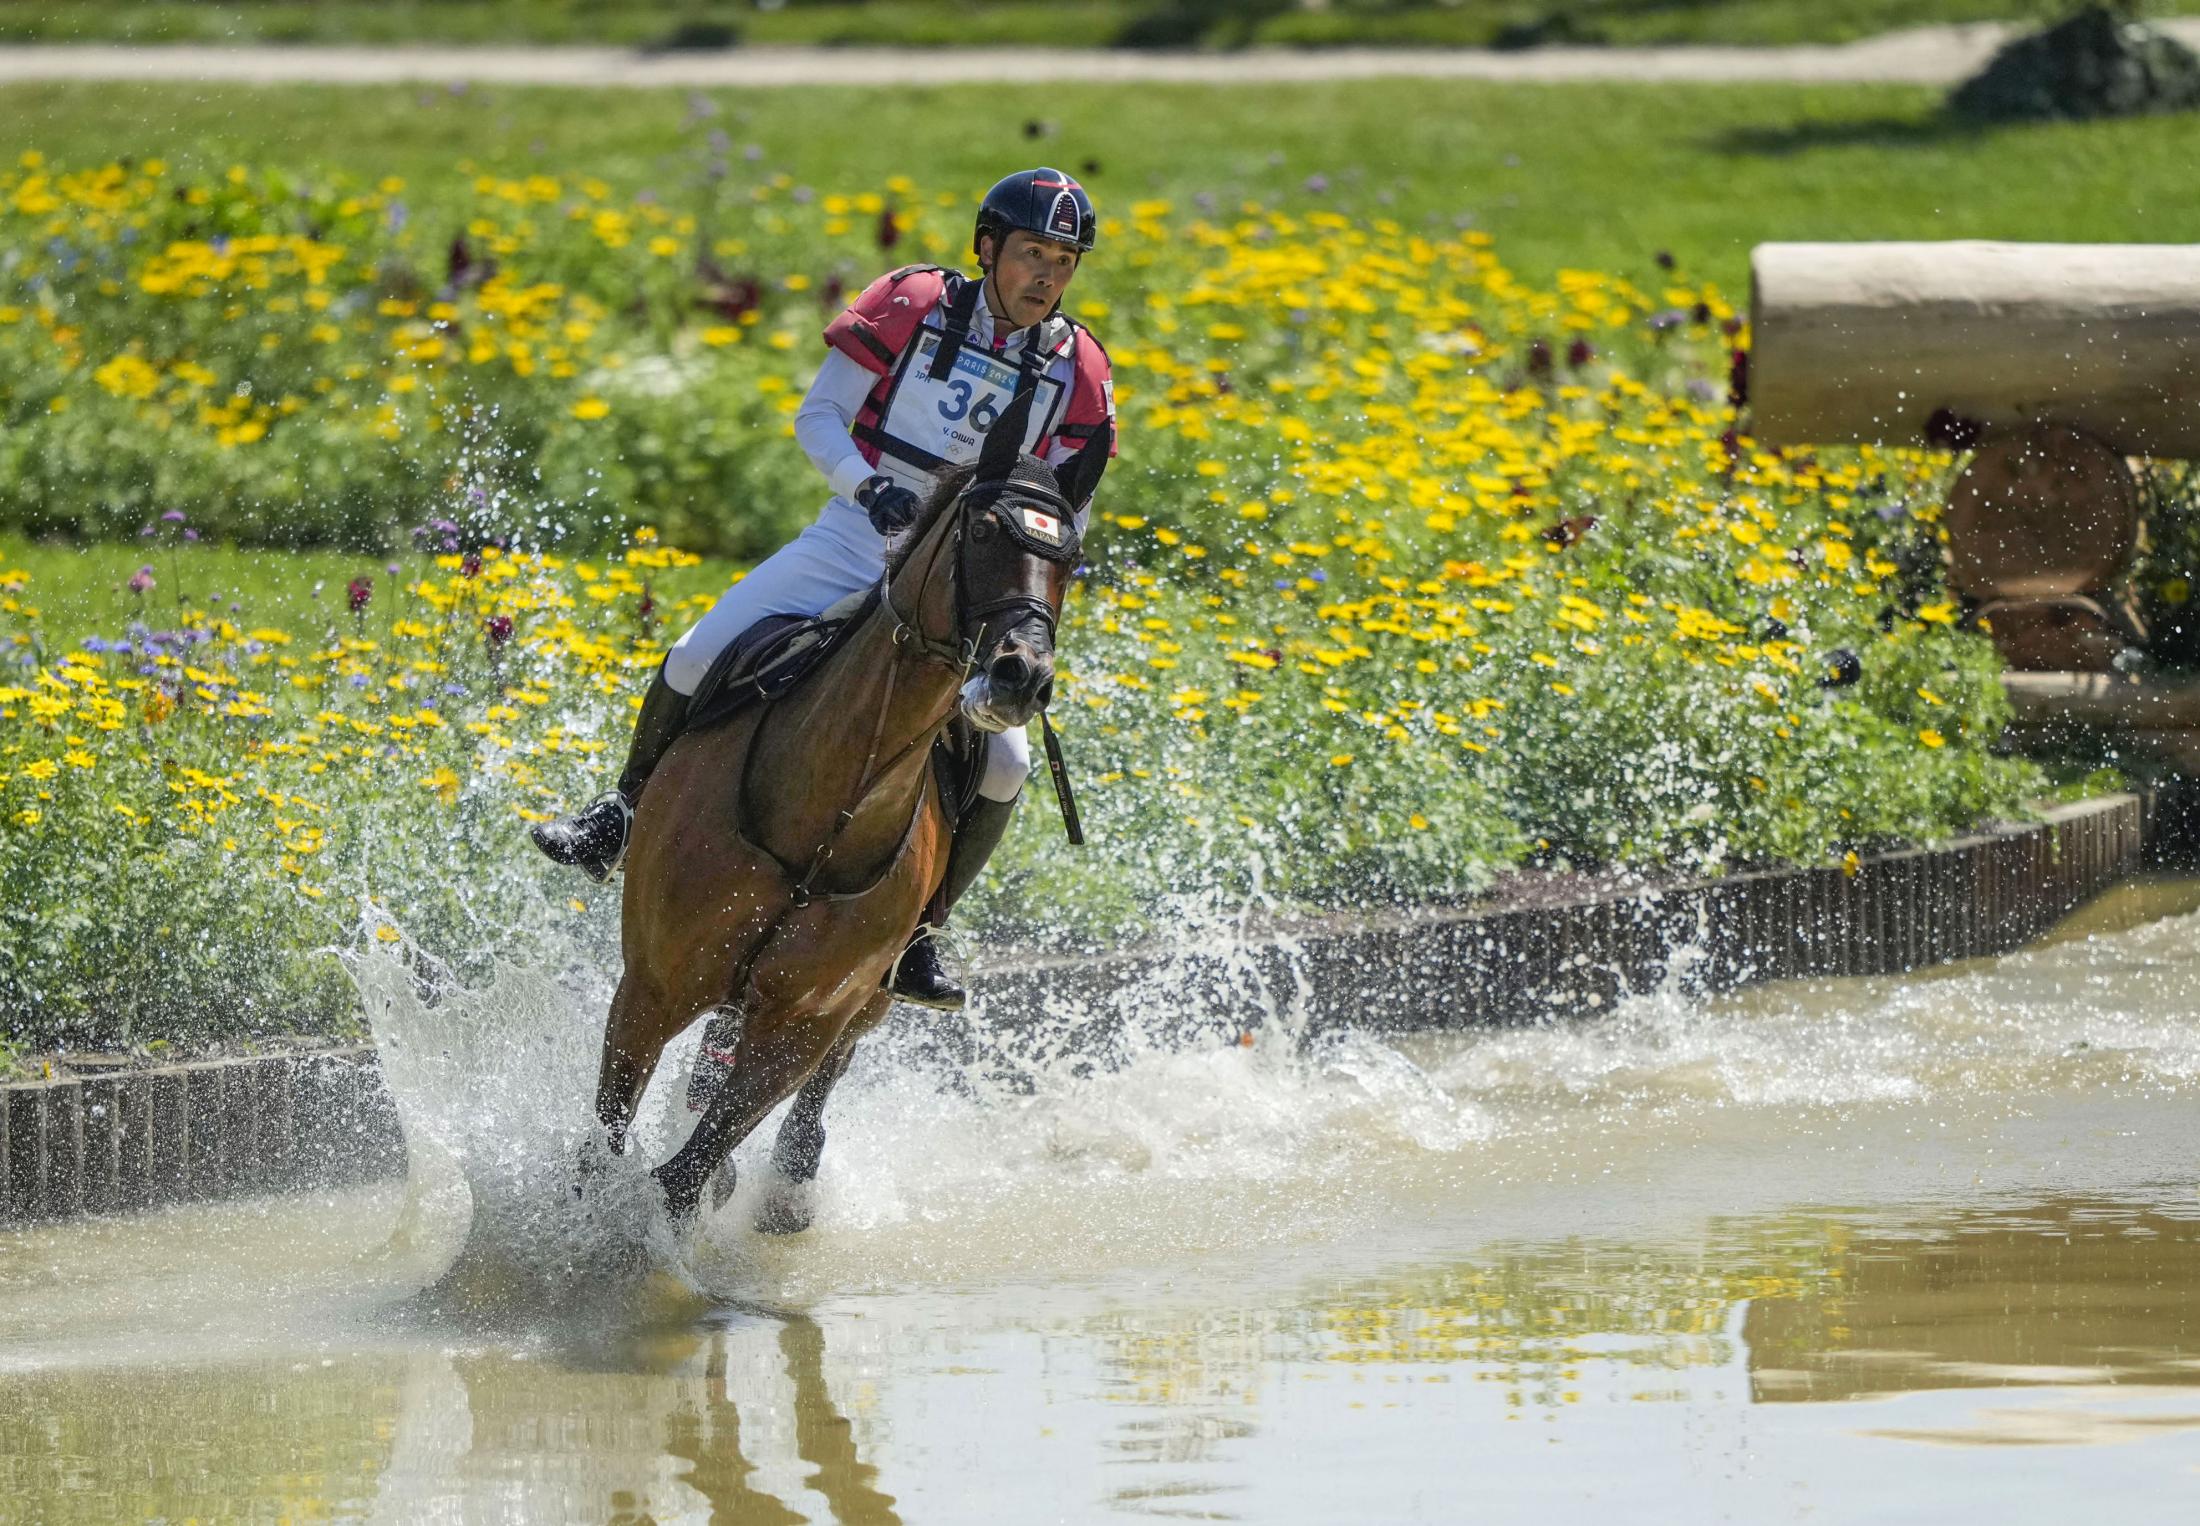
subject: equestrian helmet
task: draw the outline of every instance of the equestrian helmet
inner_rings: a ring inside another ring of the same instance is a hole
[[[979,240],[990,234],[998,239],[1013,231],[1025,231],[1045,239],[1072,245],[1082,254],[1095,247],[1097,216],[1083,188],[1065,172],[1044,167],[1012,174],[996,183],[986,194],[978,212],[973,237],[973,254],[977,253]]]

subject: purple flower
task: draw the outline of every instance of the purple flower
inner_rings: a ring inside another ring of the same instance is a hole
[[[110,644],[103,639],[95,636],[89,636],[82,639],[80,645],[84,651],[95,654],[104,654],[112,650]]]
[[[362,690],[368,687],[369,679],[367,675],[362,673],[356,673],[349,676],[349,686],[356,690]]]
[[[184,512],[178,509],[171,509],[163,513],[160,518],[163,523],[183,523],[187,517]]]
[[[142,595],[156,585],[151,566],[143,566],[129,579],[126,586],[132,593]]]
[[[1310,580],[1317,583],[1326,583],[1326,574],[1322,569],[1316,568],[1310,570],[1307,575]]]
[[[1326,193],[1331,185],[1327,176],[1317,173],[1308,177],[1304,184],[1304,189],[1308,192],[1314,194]]]
[[[193,528],[186,528],[182,533],[182,539],[188,543],[195,543],[200,539],[199,532]]]

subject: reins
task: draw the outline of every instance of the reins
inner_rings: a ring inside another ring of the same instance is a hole
[[[789,911],[805,908],[811,903],[813,882],[831,857],[833,848],[879,780],[919,746],[930,746],[946,714],[927,725],[880,767],[878,757],[902,666],[899,662],[889,664],[886,689],[879,704],[875,724],[853,799],[836,815],[835,822],[792,887]],[[954,641],[931,638],[896,609],[892,595],[892,569],[881,576],[881,608],[894,624],[890,639],[897,648],[913,646],[920,657],[940,663],[966,678],[976,659],[977,641],[969,637],[958,646]],[[961,528],[959,515],[953,527],[933,545],[919,586],[927,586],[935,572],[943,545],[960,542]],[[958,633],[964,621],[958,609],[955,622]]]

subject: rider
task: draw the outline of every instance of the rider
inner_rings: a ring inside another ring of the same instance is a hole
[[[730,589],[669,651],[642,704],[631,749],[616,786],[573,817],[535,827],[532,838],[548,856],[606,880],[623,859],[634,807],[653,768],[681,730],[691,697],[719,654],[755,622],[773,615],[812,616],[882,580],[887,538],[911,524],[938,471],[975,462],[985,435],[1027,373],[1035,373],[1026,448],[1051,464],[1065,460],[1103,431],[1115,430],[1112,385],[1106,352],[1088,330],[1060,313],[1061,300],[1096,237],[1096,215],[1083,189],[1063,171],[1040,167],[1003,178],[982,199],[972,240],[981,278],[937,266],[906,266],[875,281],[824,330],[828,353],[795,419],[795,437],[835,492],[813,524]],[[919,928],[888,979],[896,997],[945,1010],[961,1009],[967,995],[945,970],[932,932],[1002,840],[1030,771],[1027,734],[1013,729],[990,736],[976,803],[957,824],[933,923]],[[1080,529],[1090,504],[1077,506]]]

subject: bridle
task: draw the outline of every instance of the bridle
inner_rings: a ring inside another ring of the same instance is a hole
[[[1050,648],[1058,630],[1061,607],[1048,597],[1022,588],[971,606],[964,602],[969,584],[967,530],[971,516],[1014,494],[1042,504],[1066,525],[1073,520],[1068,504],[1034,485],[984,483],[965,486],[960,501],[951,508],[954,524],[931,544],[919,586],[928,586],[938,567],[939,557],[951,548],[956,559],[952,589],[954,636],[946,639],[931,637],[898,610],[893,599],[893,568],[881,575],[880,594],[884,612],[893,622],[893,642],[968,677],[977,664],[987,633],[998,625],[1004,632],[1035,618],[1045,626]],[[1016,542],[1027,560],[1057,565],[1062,561],[1034,551],[1020,541]],[[1024,618],[1001,622],[1003,614],[1021,614]]]

